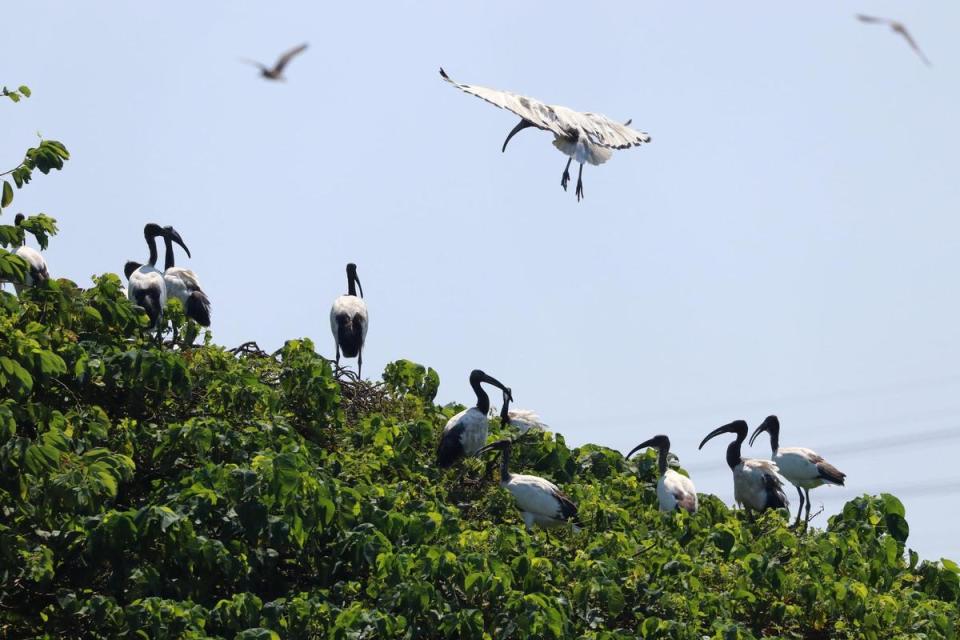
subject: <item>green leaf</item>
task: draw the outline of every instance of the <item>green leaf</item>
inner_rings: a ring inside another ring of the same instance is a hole
[[[8,181],[4,180],[2,190],[2,197],[0,197],[0,207],[8,207],[12,203],[13,197],[13,189]]]
[[[22,85],[18,87],[18,91],[26,97],[30,97],[32,95],[31,91],[28,86],[24,85]]]

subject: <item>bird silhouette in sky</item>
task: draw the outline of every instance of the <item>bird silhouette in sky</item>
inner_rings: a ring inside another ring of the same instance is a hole
[[[257,66],[260,70],[262,77],[271,80],[287,80],[283,75],[284,69],[294,57],[304,51],[309,46],[305,43],[287,51],[280,57],[272,68],[268,67],[260,62],[248,59],[240,59],[244,62]]]
[[[862,14],[857,14],[857,18],[862,22],[870,24],[883,24],[887,25],[896,33],[902,36],[927,66],[932,66],[930,62],[926,57],[909,33],[903,24],[897,21],[886,18],[870,16]]]

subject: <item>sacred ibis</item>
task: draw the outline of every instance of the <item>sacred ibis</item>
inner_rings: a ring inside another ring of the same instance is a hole
[[[891,19],[866,15],[862,14],[857,14],[857,19],[868,24],[883,24],[889,26],[893,32],[903,37],[909,45],[927,66],[931,66],[931,64],[902,23]]]
[[[578,201],[584,196],[582,181],[582,170],[585,163],[599,165],[610,159],[614,150],[624,149],[650,142],[649,134],[629,128],[630,120],[623,124],[618,123],[601,114],[578,112],[563,106],[546,104],[535,99],[509,92],[473,85],[456,83],[441,67],[440,74],[450,84],[495,106],[508,110],[522,119],[509,133],[503,144],[502,152],[514,135],[525,128],[534,127],[551,132],[554,136],[553,145],[569,158],[561,178],[561,186],[566,190],[570,177],[569,168],[572,161],[576,160],[579,165],[578,180],[575,193]]]
[[[184,243],[178,232],[171,226],[164,227],[165,253],[164,278],[168,297],[177,298],[182,303],[187,317],[192,319],[202,326],[206,327],[210,326],[210,300],[202,289],[196,274],[191,270],[175,266],[174,250],[172,244],[175,241],[183,247],[188,257],[192,257],[189,250]]]
[[[521,434],[525,434],[530,431],[545,431],[549,426],[543,422],[538,414],[531,410],[523,409],[513,409],[509,406],[512,399],[509,389],[503,392],[503,404],[500,415],[501,421],[501,425],[505,427],[509,425],[517,429]]]
[[[164,235],[164,230],[158,225],[154,223],[148,223],[144,228],[144,236],[149,248],[149,254],[146,264],[141,264],[129,260],[125,265],[124,272],[128,280],[128,298],[145,311],[151,322],[151,326],[159,326],[159,322],[166,299],[166,288],[162,272],[156,268],[157,254],[156,237]]]
[[[570,523],[575,533],[580,530],[577,524],[577,507],[554,483],[537,476],[509,473],[509,460],[513,443],[510,439],[503,439],[486,446],[478,451],[478,455],[490,451],[500,451],[500,485],[513,495],[527,529],[531,530],[534,524],[544,528],[550,528]]]
[[[366,305],[362,298],[363,294],[362,285],[357,275],[357,266],[350,262],[346,267],[348,287],[347,294],[336,298],[331,308],[330,315],[331,328],[335,342],[336,352],[336,363],[339,367],[339,360],[342,352],[344,357],[352,358],[357,356],[358,360],[357,376],[360,377],[362,366],[362,352],[368,327],[368,314]],[[357,297],[357,287],[359,287],[360,297]]]
[[[489,397],[481,385],[485,383],[496,386],[512,399],[511,390],[494,378],[480,370],[473,370],[469,378],[470,384],[476,395],[477,401],[475,406],[460,412],[449,419],[443,430],[437,452],[437,465],[442,468],[449,468],[460,458],[476,455],[486,443],[489,427],[488,414],[490,407]]]
[[[24,286],[35,286],[46,282],[49,278],[48,268],[45,260],[40,252],[30,247],[26,246],[26,237],[24,231],[24,237],[15,254],[25,261],[28,265],[28,269],[23,283],[14,282],[14,287],[18,295]],[[21,213],[17,213],[14,219],[14,225],[19,228],[26,217]]]
[[[699,445],[700,450],[711,438],[724,433],[733,433],[737,438],[727,446],[726,460],[734,476],[734,500],[749,510],[762,511],[766,509],[788,508],[788,501],[782,487],[782,482],[777,473],[777,465],[769,460],[745,458],[741,458],[741,446],[748,433],[747,423],[742,420],[737,420],[717,428],[707,435]]]
[[[655,447],[658,451],[658,467],[660,476],[657,485],[657,493],[660,510],[669,512],[681,508],[691,513],[695,513],[698,509],[698,497],[692,480],[668,467],[668,455],[670,447],[670,439],[665,435],[658,435],[638,445],[629,452],[625,458],[629,459],[635,452],[647,447]]]
[[[306,43],[293,48],[282,54],[273,67],[269,67],[257,61],[246,59],[240,59],[244,62],[258,67],[263,78],[271,80],[280,80],[285,81],[286,79],[283,75],[284,69],[291,60],[294,57],[302,52],[308,47]]]
[[[810,503],[809,490],[825,484],[844,485],[846,475],[827,462],[819,455],[810,449],[799,447],[779,447],[780,424],[777,416],[771,415],[766,418],[750,437],[749,444],[753,446],[755,439],[764,431],[769,433],[773,461],[777,466],[779,473],[797,488],[800,504],[794,526],[799,524],[806,498],[806,508],[805,523],[809,522]]]

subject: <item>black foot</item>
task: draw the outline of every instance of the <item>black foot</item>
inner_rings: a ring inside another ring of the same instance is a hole
[[[576,194],[578,203],[584,196],[582,181],[578,179],[578,182],[576,188]]]
[[[567,190],[568,184],[570,180],[570,175],[568,170],[565,170],[562,176],[561,185],[565,192]]]

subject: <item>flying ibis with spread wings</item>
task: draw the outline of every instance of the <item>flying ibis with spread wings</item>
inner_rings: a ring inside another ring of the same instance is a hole
[[[305,43],[295,47],[282,54],[273,67],[269,67],[257,61],[246,59],[240,59],[244,62],[258,67],[263,78],[271,80],[287,80],[283,75],[284,69],[295,56],[301,53],[309,46]]]
[[[440,73],[444,80],[463,91],[498,107],[508,110],[521,118],[520,122],[511,130],[503,144],[502,152],[514,135],[525,128],[534,127],[551,132],[554,136],[553,145],[569,157],[562,176],[561,185],[565,191],[570,179],[569,167],[575,159],[579,165],[578,179],[575,193],[578,201],[584,196],[582,174],[584,164],[600,165],[610,159],[614,150],[624,149],[650,142],[651,138],[647,133],[637,131],[629,127],[631,119],[622,125],[601,114],[580,112],[558,105],[549,105],[532,98],[505,91],[455,82],[441,67]]]
[[[857,14],[857,19],[867,24],[880,24],[889,26],[893,32],[903,37],[913,50],[927,66],[931,66],[930,62],[902,23],[898,21],[886,18],[861,14]]]

